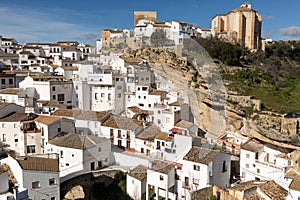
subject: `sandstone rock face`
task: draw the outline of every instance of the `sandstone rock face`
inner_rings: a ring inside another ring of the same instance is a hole
[[[261,101],[254,99],[250,96],[240,96],[232,93],[224,96],[225,101],[211,100],[218,99],[217,95],[215,91],[219,91],[217,87],[224,86],[217,73],[210,69],[211,65],[204,60],[200,60],[200,68],[196,60],[190,60],[180,55],[181,49],[174,48],[151,48],[141,49],[126,56],[139,57],[147,61],[155,72],[159,75],[172,82],[175,90],[182,91],[186,97],[199,127],[211,135],[217,137],[225,131],[241,131],[254,137],[265,137],[275,141],[288,143],[293,145],[300,146],[299,131],[299,123],[300,119],[294,118],[285,118],[281,115],[276,113],[261,112]],[[249,130],[249,127],[244,127],[247,122],[255,130]],[[195,66],[199,67],[196,70]]]
[[[79,186],[75,186],[65,195],[64,199],[67,200],[80,199],[84,199],[85,196],[84,191],[82,187],[83,186],[77,185]]]

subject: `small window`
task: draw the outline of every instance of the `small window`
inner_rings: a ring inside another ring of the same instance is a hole
[[[121,98],[121,93],[118,93],[118,98]]]
[[[66,166],[69,166],[69,163],[66,163]]]
[[[257,169],[257,173],[260,173],[260,169]]]
[[[157,124],[161,124],[161,120],[159,118],[157,121]]]
[[[18,142],[18,139],[15,139],[15,142]]]
[[[144,96],[144,99],[146,99],[146,96]]]
[[[36,182],[32,182],[32,187],[33,189],[40,188],[40,181],[34,181]]]
[[[194,167],[193,167],[195,171],[200,171],[200,166],[198,165],[194,165]]]
[[[56,200],[56,198],[55,197],[51,197],[51,200]]]
[[[163,181],[164,179],[163,175],[160,175],[160,181]]]
[[[74,154],[72,154],[72,157],[74,157]]]
[[[55,91],[56,89],[54,85],[52,88],[52,91]]]
[[[199,179],[197,179],[193,178],[193,184],[195,185],[199,185]]]
[[[249,164],[246,164],[246,168],[249,168]]]
[[[3,134],[2,137],[2,142],[6,142],[6,134]]]
[[[49,178],[49,185],[56,185],[57,183],[56,184],[56,179],[55,178],[51,178],[50,180]]]
[[[98,151],[101,152],[101,147],[100,148],[99,146]]]
[[[250,158],[250,155],[248,154],[246,154],[246,158]]]
[[[53,100],[56,100],[56,95],[54,95],[52,96]]]

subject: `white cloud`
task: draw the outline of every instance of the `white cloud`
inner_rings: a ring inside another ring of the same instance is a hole
[[[0,7],[0,17],[1,21],[0,26],[0,34],[4,37],[12,37],[16,39],[21,42],[54,42],[64,40],[80,40],[86,42],[96,37],[86,37],[95,34],[93,30],[88,30],[84,27],[78,24],[72,23],[65,21],[61,20],[62,16],[60,16],[59,12],[46,12],[17,8],[4,7]],[[99,28],[96,26],[95,30]]]
[[[295,37],[300,37],[300,26],[291,26],[286,28],[282,28],[279,30],[279,34],[284,36]]]

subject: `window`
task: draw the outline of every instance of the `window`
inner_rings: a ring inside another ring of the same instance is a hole
[[[138,96],[139,100],[141,97],[142,96]]]
[[[54,90],[56,89],[54,85],[52,88],[52,91],[56,91]]]
[[[226,172],[227,170],[226,161],[223,161],[222,172]]]
[[[105,97],[105,93],[101,93],[101,97],[104,98]]]
[[[4,122],[2,125],[2,128],[6,127],[5,126]]]
[[[114,137],[114,130],[112,129],[110,129],[110,137]]]
[[[246,154],[246,158],[250,158],[250,155],[248,154]]]
[[[157,121],[157,124],[161,124],[161,120],[159,118]]]
[[[69,166],[69,163],[66,163],[66,166]]]
[[[200,166],[198,165],[194,165],[193,168],[195,171],[200,171]]]
[[[151,107],[151,104],[148,104],[148,107]]]
[[[57,131],[60,132],[61,132],[61,128],[58,128]]]
[[[18,142],[18,139],[15,139],[15,142]]]
[[[57,183],[56,184],[56,179],[55,178],[51,178],[50,180],[49,178],[49,185],[56,185]]]
[[[17,128],[17,124],[14,124],[14,128]]]
[[[159,114],[162,112],[159,110],[156,112]]]
[[[111,94],[109,92],[108,97],[109,102],[111,99]]]
[[[1,79],[1,84],[5,85],[6,83],[5,79]]]
[[[11,77],[9,80],[9,84],[13,84],[13,79]]]
[[[76,88],[77,91],[78,89],[78,85],[77,84],[75,88]]]
[[[130,139],[130,131],[127,131],[127,139]]]
[[[63,151],[60,151],[60,157],[63,158]]]
[[[144,96],[144,99],[146,99],[146,96]]]
[[[27,147],[27,153],[35,153],[36,152],[35,147],[35,145],[30,145],[28,146]]]
[[[199,185],[199,179],[197,179],[193,178],[193,184],[198,185]]]
[[[40,188],[40,181],[34,181],[36,182],[32,182],[32,187],[33,189],[38,188]]]
[[[98,151],[101,152],[101,147],[100,148],[99,146]]]
[[[163,175],[160,175],[160,181],[163,181],[164,179]]]
[[[52,96],[53,100],[56,100],[56,95],[54,95]]]
[[[121,93],[118,93],[118,98],[121,98]]]
[[[249,168],[249,164],[246,164],[246,168]]]
[[[122,86],[117,86],[118,91],[119,90],[122,89]]]
[[[168,117],[166,117],[166,123],[170,123],[170,118]]]
[[[257,173],[260,173],[260,169],[257,169]]]
[[[95,100],[98,100],[98,93],[95,93],[95,98],[94,96]]]
[[[57,97],[58,97],[58,101],[64,101],[64,94],[58,94]]]
[[[56,198],[55,197],[51,197],[51,199],[49,200],[56,200]]]
[[[6,142],[6,134],[3,134],[2,137],[2,142]]]

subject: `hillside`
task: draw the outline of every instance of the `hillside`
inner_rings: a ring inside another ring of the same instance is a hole
[[[229,93],[236,93],[240,95],[249,95],[262,101],[262,109],[265,110],[281,113],[294,112],[300,112],[300,41],[279,41],[267,46],[265,52],[259,51],[252,53],[235,45],[229,44],[215,39],[211,40],[200,39],[196,39],[208,52],[219,66],[223,80],[226,84]]]

